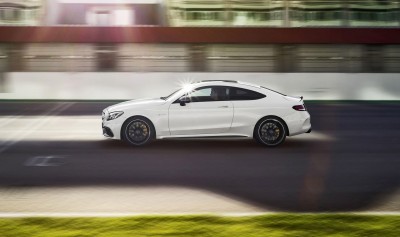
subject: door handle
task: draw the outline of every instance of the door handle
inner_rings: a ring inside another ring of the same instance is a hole
[[[229,106],[220,106],[217,108],[229,108]]]

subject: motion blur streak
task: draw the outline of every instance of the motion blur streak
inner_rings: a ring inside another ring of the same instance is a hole
[[[29,134],[25,134],[23,138],[24,141],[96,141],[104,140],[104,138],[101,134],[101,120],[99,116],[46,116],[46,124],[35,130],[29,129]],[[16,117],[0,116],[0,142],[0,146],[7,141],[19,141],[18,134],[25,132],[35,124],[39,124],[43,120],[43,116],[22,116]],[[314,132],[310,134],[287,138],[291,140],[304,140],[329,141],[335,139],[331,136],[320,132]]]
[[[308,167],[307,174],[304,179],[304,183],[301,192],[300,197],[300,201],[305,208],[309,207],[313,208],[317,208],[319,200],[322,197],[324,190],[327,176],[329,171],[333,149],[333,143],[324,143],[315,149],[315,151],[310,154]],[[325,126],[333,131],[336,130],[335,125],[335,120],[334,116],[326,117],[326,122]],[[324,150],[327,152],[319,152]]]
[[[24,139],[31,134],[41,127],[48,123],[51,118],[52,115],[55,115],[65,110],[72,105],[74,104],[72,103],[60,103],[49,110],[47,111],[39,117],[38,121],[32,121],[28,123],[23,123],[23,127],[19,129],[14,129],[15,133],[11,137],[0,143],[0,153],[4,151],[17,142],[22,140]],[[10,121],[5,121],[1,126],[7,125],[8,127],[15,128],[12,124],[7,124],[14,122],[12,121],[16,119],[19,117],[15,118],[11,118],[13,119]],[[8,130],[4,129],[2,129],[6,131]],[[6,136],[1,136],[4,137]]]

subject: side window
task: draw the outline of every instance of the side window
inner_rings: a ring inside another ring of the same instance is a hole
[[[190,97],[197,98],[210,97],[211,95],[211,91],[212,91],[210,87],[206,88],[204,88],[193,91],[190,93],[189,94]]]
[[[230,88],[230,92],[229,94],[230,100],[257,100],[266,97],[266,95],[250,90],[245,89],[241,88],[232,87]]]
[[[219,86],[210,86],[208,87],[204,87],[198,88],[188,94],[188,95],[192,102],[203,102],[220,101],[224,101],[228,100],[229,89],[227,87]]]

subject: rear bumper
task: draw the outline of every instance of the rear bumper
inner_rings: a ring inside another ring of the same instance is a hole
[[[289,129],[289,136],[294,136],[300,134],[306,133],[310,133],[312,131],[311,120],[309,113],[307,111],[303,111],[301,112],[296,112],[294,116],[287,120],[287,124]]]

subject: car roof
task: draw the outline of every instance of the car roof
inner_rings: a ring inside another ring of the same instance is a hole
[[[255,88],[262,90],[266,90],[271,91],[278,94],[286,96],[285,95],[285,94],[279,92],[266,87],[250,83],[246,82],[239,81],[233,80],[204,80],[200,81],[192,83],[193,84],[197,84],[216,85],[227,85],[232,84],[233,87],[235,84],[241,86],[239,85],[247,86]]]
[[[241,85],[250,86],[258,88],[262,88],[262,87],[258,85],[245,82],[238,81],[234,80],[201,80],[203,81],[194,82],[193,84],[203,83],[208,84],[217,84],[215,85],[221,84],[221,83],[225,85],[228,84],[234,84]]]

